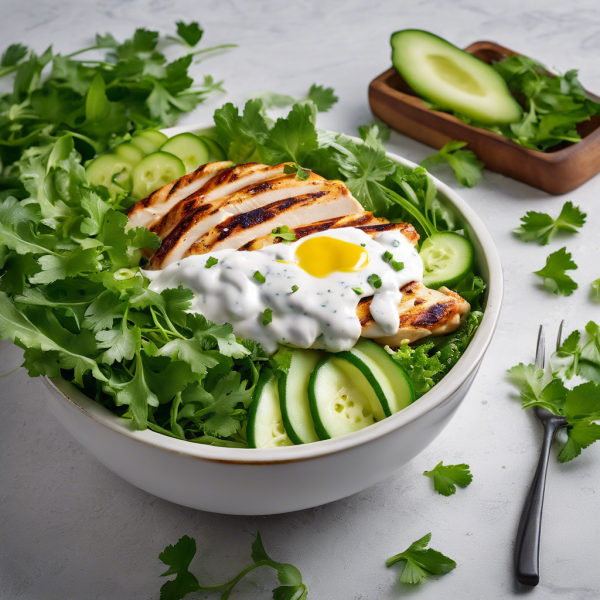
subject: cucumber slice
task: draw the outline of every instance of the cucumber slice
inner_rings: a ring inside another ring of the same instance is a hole
[[[277,378],[271,370],[265,370],[261,374],[255,390],[246,429],[248,448],[267,448],[294,445],[287,435],[283,424],[279,401]]]
[[[315,427],[316,432],[320,439],[329,439],[357,431],[375,423],[372,406],[378,404],[378,400],[374,390],[360,370],[348,361],[331,355],[320,362],[311,375],[308,388],[309,404]]]
[[[504,124],[516,122],[521,119],[522,109],[510,92],[505,80],[489,65],[441,38],[425,31],[417,30],[402,30],[391,35],[392,59],[394,67],[418,95],[445,109],[453,110],[485,124]]]
[[[145,155],[156,152],[169,138],[163,133],[154,129],[148,129],[146,130],[138,131],[134,133],[130,143],[139,148]]]
[[[197,137],[199,137],[207,146],[209,150],[209,162],[223,161],[227,159],[226,153],[220,145],[219,143],[207,136],[201,135]]]
[[[182,161],[175,156],[169,153],[159,151],[147,155],[132,170],[131,175],[133,186],[131,192],[132,196],[139,199],[144,198],[154,191],[170,182],[183,176],[186,172]]]
[[[134,165],[141,161],[146,154],[136,146],[129,141],[120,144],[113,148],[113,152],[117,155],[120,156]]]
[[[191,133],[183,133],[173,137],[168,140],[161,146],[160,151],[171,153],[181,159],[184,164],[187,174],[200,166],[209,162],[209,149],[206,143],[197,136]]]
[[[377,404],[372,404],[373,411],[376,419],[380,420],[404,409],[415,400],[415,392],[411,381],[404,368],[393,359],[387,351],[372,340],[361,338],[351,351],[338,353],[336,356],[348,361],[360,370],[374,390],[378,400]]]
[[[322,352],[311,350],[297,349],[293,351],[288,373],[280,374],[278,386],[282,417],[285,429],[290,439],[296,444],[310,443],[320,440],[316,433],[309,405],[308,390],[310,376],[317,364],[323,356]]]
[[[419,253],[423,261],[424,274],[422,283],[429,288],[438,289],[443,286],[452,287],[464,278],[473,269],[474,251],[472,244],[464,237],[457,233],[436,233],[423,242]]]
[[[93,185],[102,186],[106,187],[113,198],[118,194],[124,192],[129,192],[132,187],[132,171],[135,165],[123,157],[111,152],[99,156],[89,163],[86,168],[86,176],[89,182]]]

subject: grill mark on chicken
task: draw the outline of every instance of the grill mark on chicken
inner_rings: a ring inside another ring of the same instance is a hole
[[[446,304],[437,303],[432,305],[422,312],[420,312],[417,318],[413,319],[413,315],[408,314],[400,316],[400,326],[401,328],[404,322],[412,321],[412,326],[417,327],[428,328],[438,323],[442,318],[448,309],[450,307]]]
[[[171,233],[171,234],[164,239],[160,247],[152,258],[153,262],[158,260],[157,264],[161,264],[162,260],[177,243],[181,235],[185,232],[186,228],[199,220],[203,217],[203,213],[207,211],[210,207],[210,205],[205,205],[199,207],[196,211],[181,221]]]
[[[309,200],[315,200],[331,193],[325,189],[324,191],[315,192],[301,196],[285,199],[255,210],[240,214],[232,217],[223,223],[216,226],[215,229],[220,231],[216,241],[219,242],[233,234],[238,228],[245,229],[252,227],[264,222],[271,220],[295,204]]]

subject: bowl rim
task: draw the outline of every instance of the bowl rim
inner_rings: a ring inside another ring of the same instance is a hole
[[[484,224],[471,207],[451,188],[436,178],[430,175],[440,195],[452,205],[453,209],[470,227],[482,248],[482,254],[489,270],[487,304],[481,324],[464,354],[444,379],[417,401],[401,411],[364,429],[336,438],[316,443],[276,448],[257,449],[221,447],[196,443],[167,436],[148,429],[141,431],[133,429],[130,420],[119,417],[106,408],[85,396],[82,392],[61,378],[42,377],[46,386],[67,405],[76,409],[99,424],[131,439],[165,451],[211,462],[254,465],[280,464],[315,459],[365,445],[392,433],[411,423],[445,403],[464,383],[478,367],[490,343],[498,323],[504,290],[502,268],[496,247]],[[170,137],[183,132],[199,132],[211,129],[213,125],[191,124],[162,130]],[[387,157],[404,167],[415,169],[418,165],[394,153],[386,152]]]

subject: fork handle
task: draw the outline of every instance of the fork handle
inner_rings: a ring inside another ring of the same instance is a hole
[[[560,424],[551,420],[544,423],[544,434],[543,443],[537,468],[523,510],[517,533],[515,545],[515,560],[514,564],[516,578],[522,585],[535,586],[539,583],[539,551],[542,515],[546,476],[552,442],[555,434]]]

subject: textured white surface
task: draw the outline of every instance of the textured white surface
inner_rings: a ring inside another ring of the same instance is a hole
[[[181,508],[133,488],[87,456],[59,425],[41,401],[40,383],[20,371],[2,380],[0,388],[0,598],[103,600],[158,598],[162,565],[157,553],[186,533],[196,538],[199,547],[193,569],[206,584],[221,582],[248,563],[252,535],[259,527],[267,547],[276,559],[291,561],[300,568],[314,598],[321,600],[384,599],[400,597],[480,599],[513,598],[528,592],[515,585],[512,573],[512,545],[520,511],[536,462],[542,432],[532,416],[521,411],[503,372],[518,361],[532,361],[537,328],[542,321],[553,332],[563,317],[569,329],[600,315],[600,306],[589,301],[589,282],[599,277],[600,217],[598,212],[600,177],[567,196],[556,198],[486,170],[483,181],[473,190],[458,189],[485,221],[498,246],[505,270],[506,296],[500,327],[468,398],[454,420],[433,445],[390,480],[344,501],[294,514],[262,518],[224,517]],[[600,9],[594,0],[559,2],[555,0],[370,2],[240,2],[133,1],[8,0],[0,5],[1,46],[20,41],[41,50],[51,43],[65,53],[91,41],[95,32],[110,31],[121,38],[139,25],[171,32],[173,21],[197,19],[206,27],[206,44],[237,41],[241,48],[202,64],[197,73],[211,72],[226,81],[227,99],[239,103],[257,90],[266,89],[301,95],[314,81],[333,86],[341,99],[332,112],[320,116],[320,126],[352,133],[371,118],[366,99],[367,83],[389,66],[388,36],[393,30],[410,27],[429,29],[462,46],[480,39],[490,39],[563,69],[578,67],[585,87],[599,91]],[[590,600],[600,597],[600,521],[600,447],[595,446],[567,466],[551,461],[546,494],[541,561],[542,584],[529,595],[537,599]],[[434,546],[458,562],[455,572],[414,589],[399,589],[396,570],[384,568],[384,560],[431,530]],[[556,238],[549,247],[523,244],[510,233],[527,210],[558,211],[567,198],[582,206],[590,215],[581,235]],[[575,276],[581,288],[568,300],[543,292],[531,272],[542,267],[547,254],[565,245],[580,266]],[[448,499],[433,493],[430,481],[420,474],[441,461],[470,463],[475,478],[471,486]],[[415,161],[422,160],[432,149],[394,133],[387,148]],[[236,598],[269,598],[276,581],[269,575],[257,573]],[[0,371],[7,372],[19,363],[19,352],[3,341],[0,345]],[[219,97],[200,107],[190,121],[206,120],[225,99]],[[436,171],[441,178],[460,189],[450,174]]]

